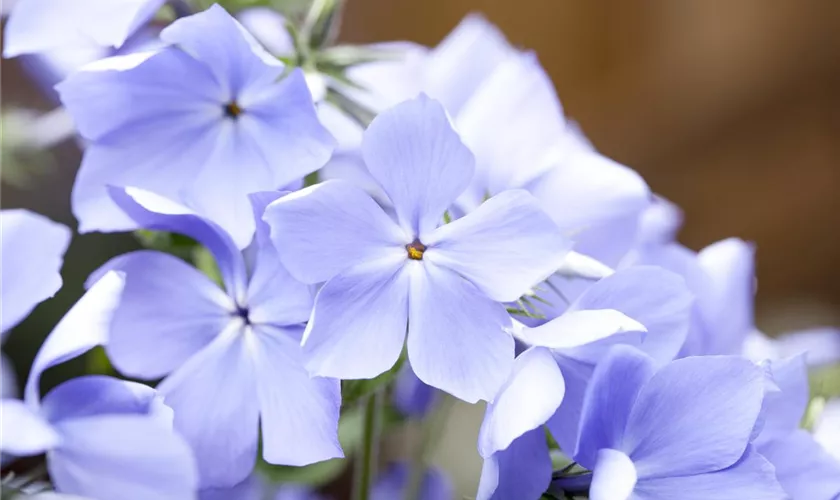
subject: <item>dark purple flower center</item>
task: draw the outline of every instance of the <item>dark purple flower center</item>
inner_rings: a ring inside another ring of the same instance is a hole
[[[232,101],[225,105],[224,108],[225,115],[230,118],[236,119],[239,115],[243,113],[243,111],[240,107],[236,101]]]
[[[416,240],[410,244],[407,244],[406,247],[407,253],[409,258],[413,260],[422,260],[423,255],[427,247],[418,240]]]
[[[250,325],[251,323],[249,316],[249,309],[247,306],[243,306],[237,305],[236,310],[234,314],[239,317],[244,321],[245,325]]]

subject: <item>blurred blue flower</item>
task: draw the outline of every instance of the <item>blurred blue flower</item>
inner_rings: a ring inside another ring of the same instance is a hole
[[[407,463],[398,462],[389,464],[379,476],[370,493],[371,500],[391,500],[401,498],[407,498],[411,471]],[[415,500],[451,500],[455,497],[453,485],[445,473],[436,467],[429,467],[424,471]]]
[[[555,270],[568,246],[551,220],[540,210],[532,196],[523,191],[511,190],[489,199],[470,215],[441,226],[445,211],[466,187],[473,174],[473,157],[452,128],[443,107],[423,94],[379,115],[365,132],[363,149],[367,167],[395,206],[396,222],[367,194],[345,181],[329,181],[282,198],[267,208],[265,219],[271,226],[272,238],[289,273],[305,283],[327,282],[318,294],[303,344],[312,374],[352,379],[372,378],[394,366],[403,347],[408,323],[407,350],[412,369],[422,381],[469,402],[491,399],[508,375],[514,356],[514,342],[507,330],[512,323],[501,302],[514,301]]]

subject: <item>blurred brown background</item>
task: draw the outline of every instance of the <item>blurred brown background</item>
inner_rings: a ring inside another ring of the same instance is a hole
[[[724,237],[737,236],[758,243],[758,324],[770,333],[819,324],[840,324],[840,204],[837,194],[840,189],[840,2],[825,0],[626,0],[348,0],[342,38],[349,43],[405,39],[433,46],[469,12],[481,12],[504,31],[514,44],[535,51],[553,79],[568,114],[578,121],[597,149],[640,172],[657,192],[681,205],[687,222],[680,239],[695,250]],[[80,291],[83,278],[108,257],[133,247],[131,237],[89,235],[74,239],[64,270],[67,288],[12,335],[6,348],[26,367],[43,336]],[[3,207],[27,206],[70,225],[69,190],[80,155],[69,141],[58,148],[59,161],[48,174],[37,176],[26,190],[3,185]],[[461,405],[454,414],[436,461],[460,473],[456,479],[463,493],[472,495],[481,465],[474,448],[481,408]],[[2,105],[47,106],[22,76],[17,61],[2,62]]]

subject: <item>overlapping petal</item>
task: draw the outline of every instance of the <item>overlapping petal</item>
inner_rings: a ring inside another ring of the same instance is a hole
[[[526,433],[514,441],[508,448],[484,460],[476,500],[515,500],[529,498],[538,498],[548,487],[551,480],[552,465],[543,428],[537,428]]]
[[[2,435],[2,449],[4,453],[19,456],[37,455],[43,453],[59,444],[61,440],[60,434],[51,426],[49,422],[34,409],[22,401],[13,399],[1,399],[0,404],[0,413],[2,417],[0,421],[0,435]]]
[[[628,456],[620,451],[605,448],[598,451],[597,458],[591,484],[589,498],[593,500],[625,500],[630,499],[637,481],[637,474],[633,463]]]

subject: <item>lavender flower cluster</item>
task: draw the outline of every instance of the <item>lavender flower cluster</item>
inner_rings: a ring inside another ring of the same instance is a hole
[[[808,369],[840,360],[840,333],[831,329],[770,340],[753,325],[754,247],[733,237],[694,253],[675,241],[683,217],[675,206],[652,193],[638,173],[599,154],[565,113],[535,54],[515,48],[487,20],[470,15],[434,49],[403,42],[363,46],[336,45],[341,1],[317,0],[300,15],[280,15],[275,2],[227,1],[224,6],[165,0],[18,0],[6,23],[4,57],[20,56],[57,97],[85,153],[71,195],[79,233],[138,231],[149,248],[114,257],[87,278],[86,291],[41,345],[19,400],[6,358],[3,362],[2,449],[5,465],[17,457],[45,455],[46,474],[35,483],[4,479],[4,493],[42,498],[84,498],[100,500],[322,498],[305,487],[274,483],[262,471],[278,465],[298,467],[355,455],[356,499],[454,499],[451,482],[423,456],[411,463],[394,464],[376,476],[377,423],[386,405],[407,421],[431,421],[445,393],[468,403],[487,402],[476,448],[484,461],[476,498],[506,500],[590,498],[594,500],[835,500],[840,497],[840,414],[831,400],[814,434],[799,426],[810,404]],[[33,212],[2,210],[2,330],[4,335],[63,284],[59,272],[72,231]],[[42,373],[102,345],[118,376],[90,375],[68,380],[41,397]],[[337,432],[352,410],[362,411],[362,442],[351,448]],[[191,250],[186,257],[174,247],[175,237]]]

